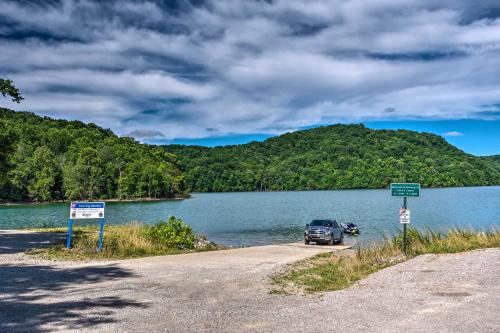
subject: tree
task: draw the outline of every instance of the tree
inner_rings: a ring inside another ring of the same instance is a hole
[[[163,149],[141,144],[130,138],[119,138],[109,130],[101,128],[93,124],[87,124],[77,121],[56,120],[37,116],[31,113],[14,111],[0,108],[0,182],[0,201],[49,201],[57,199],[121,198],[162,197],[172,197],[182,194],[185,187],[181,172],[174,155],[166,153]]]
[[[54,154],[52,152],[47,146],[40,146],[34,152],[29,164],[32,175],[29,180],[27,188],[31,200],[38,202],[49,201],[53,199],[54,188],[58,172],[57,165]]]
[[[495,185],[500,183],[500,165],[495,158],[480,158],[469,155],[446,142],[442,137],[433,134],[408,131],[372,130],[360,125],[342,125],[338,124],[286,134],[260,142],[253,142],[241,145],[209,148],[197,146],[165,145],[165,150],[176,155],[183,170],[188,191],[200,192],[221,191],[311,190],[318,190],[347,188],[385,188],[392,182],[411,181],[418,181],[425,186]]]
[[[6,182],[7,178],[7,172],[9,167],[8,162],[8,156],[14,149],[14,140],[13,133],[8,129],[3,121],[0,121],[0,186],[1,186]],[[7,95],[11,97],[13,102],[21,103],[19,102],[24,99],[21,95],[18,89],[14,86],[12,81],[10,80],[0,78],[0,92],[4,97]]]
[[[64,169],[64,186],[66,196],[70,199],[92,199],[98,196],[103,183],[103,169],[102,160],[99,155],[99,152],[94,148],[86,147],[81,150],[75,163],[68,163]]]
[[[9,130],[4,122],[0,120],[0,180],[0,187],[7,181],[7,172],[9,169],[9,163],[8,158],[10,154],[14,151],[14,137],[13,132]]]
[[[9,156],[9,160],[11,167],[8,174],[10,185],[10,200],[21,200],[28,199],[28,195],[27,186],[32,176],[32,171],[30,165],[30,161],[34,150],[32,146],[26,143],[22,142],[17,144],[14,152]]]
[[[21,103],[19,102],[24,99],[21,95],[20,91],[16,88],[11,80],[5,79],[0,78],[0,92],[5,98],[7,95],[11,97],[13,102]]]

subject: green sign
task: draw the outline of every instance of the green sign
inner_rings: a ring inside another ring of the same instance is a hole
[[[391,183],[391,194],[392,196],[403,197],[419,197],[420,191],[420,184],[418,183]]]

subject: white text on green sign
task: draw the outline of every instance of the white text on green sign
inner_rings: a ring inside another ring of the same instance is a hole
[[[392,196],[403,197],[419,197],[420,191],[420,184],[418,183],[392,183],[391,186],[391,194]]]

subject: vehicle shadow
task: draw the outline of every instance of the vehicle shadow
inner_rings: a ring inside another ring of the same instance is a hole
[[[102,286],[92,286],[100,282],[131,278],[135,275],[132,271],[118,267],[116,265],[63,268],[41,265],[26,265],[0,264],[0,332],[42,332],[67,329],[75,330],[84,329],[94,330],[99,325],[115,322],[114,314],[121,309],[129,307],[144,308],[144,304],[131,300],[112,295]],[[95,297],[91,296],[102,292],[103,296]],[[82,285],[89,285],[85,290],[80,289]]]

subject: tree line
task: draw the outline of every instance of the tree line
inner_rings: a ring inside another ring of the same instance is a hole
[[[92,124],[85,124],[79,121],[56,120],[26,112],[17,112],[0,107],[0,201],[28,201],[41,202],[57,200],[94,199],[170,198],[185,195],[185,182],[175,156],[158,147],[138,143],[134,139],[125,137],[120,138],[108,129],[104,129]]]
[[[418,182],[427,187],[490,185],[500,185],[500,156],[478,157],[468,154],[449,144],[441,136],[404,130],[372,130],[360,125],[333,125],[286,134],[260,142],[215,148],[176,145],[156,146],[141,144],[130,138],[118,138],[111,130],[78,121],[56,120],[26,112],[17,112],[0,108],[0,201],[28,201],[41,202],[57,200],[98,199],[168,198],[185,195],[188,191],[210,192],[243,191],[316,190],[362,188],[385,188],[392,182]]]
[[[256,142],[240,145],[210,148],[198,146],[168,145],[164,146],[167,152],[177,155],[185,176],[187,190],[201,192],[308,190],[375,188],[387,188],[391,182],[418,182],[427,187],[440,187],[486,185],[500,185],[500,164],[498,159],[477,157],[466,153],[448,143],[445,139],[438,135],[404,130],[371,130],[362,125],[342,125],[338,124],[289,133],[261,142]]]

